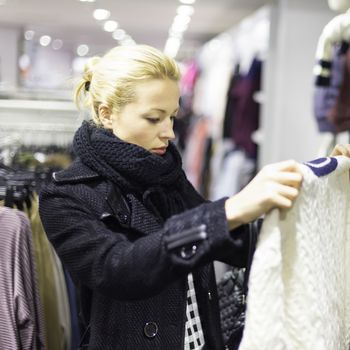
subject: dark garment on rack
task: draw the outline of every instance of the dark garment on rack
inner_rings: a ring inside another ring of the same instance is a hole
[[[76,293],[76,289],[71,277],[67,269],[64,269],[64,274],[66,283],[70,309],[71,325],[71,341],[70,350],[74,350],[78,349],[80,341],[80,330],[78,314],[77,297]]]
[[[227,98],[226,103],[224,119],[223,124],[223,138],[227,138],[231,139],[232,135],[232,119],[234,115],[236,100],[233,93],[234,92],[234,88],[236,84],[240,79],[241,77],[239,73],[239,65],[236,65],[232,76],[230,82],[227,94]]]
[[[333,52],[333,56],[331,66],[331,74],[330,79],[326,80],[330,83],[329,84],[315,85],[314,98],[314,116],[315,116],[318,129],[321,132],[327,132],[336,133],[337,129],[334,123],[329,118],[330,111],[336,103],[339,94],[339,90],[343,80],[344,76],[344,68],[343,51],[338,47],[334,47]],[[317,84],[318,80],[316,80],[316,84]]]
[[[254,59],[247,75],[241,77],[241,79],[237,82],[233,88],[232,95],[235,100],[232,122],[232,137],[235,145],[245,151],[248,157],[252,158],[256,158],[257,154],[257,146],[251,137],[253,132],[259,128],[259,118],[260,106],[254,99],[254,94],[260,90],[262,63],[259,59]]]
[[[343,78],[339,88],[339,92],[336,99],[334,105],[330,109],[328,113],[328,120],[335,126],[336,132],[349,131],[350,129],[350,49],[348,49],[346,53],[342,58]]]

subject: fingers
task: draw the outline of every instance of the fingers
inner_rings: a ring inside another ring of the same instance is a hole
[[[290,199],[286,197],[281,195],[277,195],[275,199],[275,203],[274,206],[275,208],[284,209],[288,209],[292,207],[293,203],[294,202]]]
[[[340,144],[336,145],[332,152],[331,151],[331,156],[343,156],[350,157],[350,144]]]
[[[290,200],[292,200],[292,201],[296,199],[299,193],[299,190],[294,187],[287,186],[279,184],[276,184],[276,191],[277,195],[285,197]]]
[[[299,172],[298,164],[299,163],[294,160],[285,160],[287,161],[283,161],[272,164],[267,166],[267,167],[271,167],[270,166],[276,170],[283,171],[295,171]]]
[[[289,172],[281,171],[272,175],[272,180],[273,180],[283,185],[291,186],[295,188],[300,188],[303,178],[302,174],[298,172]]]

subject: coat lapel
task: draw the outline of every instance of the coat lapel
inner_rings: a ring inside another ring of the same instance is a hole
[[[127,200],[128,201],[131,213],[130,216],[130,227],[136,230],[145,235],[153,233],[161,229],[163,225],[162,225],[161,221],[158,220],[155,215],[145,208],[145,207],[135,196],[131,194],[126,194]]]

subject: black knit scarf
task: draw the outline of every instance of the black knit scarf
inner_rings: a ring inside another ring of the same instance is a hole
[[[119,186],[124,193],[132,193],[142,200],[145,205],[161,218],[165,219],[186,209],[188,205],[185,200],[186,196],[184,186],[186,179],[182,167],[181,158],[175,146],[170,142],[165,154],[161,156],[152,153],[139,146],[122,141],[109,130],[97,127],[90,122],[84,121],[75,134],[73,144],[74,151],[84,164],[104,177],[110,180]]]

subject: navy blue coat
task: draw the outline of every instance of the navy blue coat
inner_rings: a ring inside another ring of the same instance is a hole
[[[198,202],[198,206],[172,217],[163,223],[148,210],[133,193],[122,193],[124,189],[119,188],[77,160],[68,169],[54,174],[52,183],[42,190],[39,201],[40,215],[47,235],[65,266],[70,272],[77,287],[83,320],[91,332],[88,349],[101,350],[182,350],[184,342],[187,274],[192,271],[207,349],[222,350],[224,346],[222,340],[216,286],[212,261],[216,260],[240,266],[244,264],[247,252],[247,243],[245,227],[229,232],[224,207],[224,199],[210,203],[203,200],[188,182],[188,195]]]

